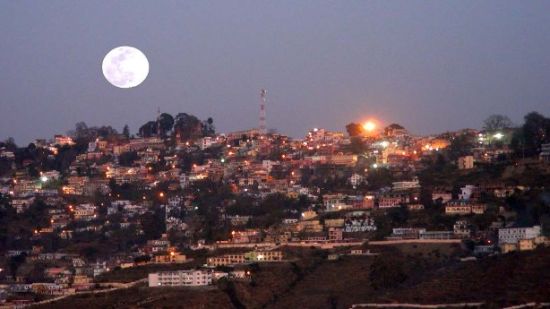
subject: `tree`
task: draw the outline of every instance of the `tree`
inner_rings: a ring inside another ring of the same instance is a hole
[[[475,143],[475,136],[466,134],[461,135],[456,137],[452,140],[450,145],[445,149],[448,155],[451,160],[455,160],[462,156],[470,155],[473,147]]]
[[[209,117],[207,120],[203,121],[203,135],[206,136],[214,136],[215,134],[215,127],[213,123],[214,122],[212,117]]]
[[[12,137],[8,137],[4,142],[0,142],[0,146],[2,146],[6,148],[8,150],[13,152],[14,151],[17,149],[17,144],[16,146],[15,139]]]
[[[167,132],[171,131],[174,125],[174,119],[170,114],[166,113],[162,113],[159,117],[158,122],[159,120],[159,125],[161,132],[161,136],[165,136]]]
[[[129,126],[127,124],[123,127],[123,131],[122,133],[125,138],[128,139],[130,136]]]
[[[490,116],[484,120],[483,129],[487,131],[494,131],[511,128],[513,126],[512,122],[507,116],[496,114]]]
[[[360,154],[364,153],[366,149],[366,145],[363,142],[360,137],[356,136],[350,138],[350,149],[352,153],[356,154]]]
[[[130,151],[120,154],[119,158],[119,164],[123,166],[133,166],[134,163],[139,157],[136,151]]]
[[[396,123],[393,123],[388,126],[384,128],[384,134],[387,136],[391,136],[395,134],[395,131],[402,130],[406,129],[401,125]]]
[[[157,122],[153,121],[150,121],[146,123],[139,128],[139,136],[144,137],[151,137],[157,134]]]
[[[75,124],[75,138],[87,137],[88,131],[88,127],[86,123],[81,121]]]
[[[511,145],[517,154],[522,154],[528,157],[538,155],[540,144],[550,142],[550,119],[536,112],[531,112],[524,117],[524,124],[514,134],[512,138]]]
[[[15,256],[11,257],[9,261],[9,268],[13,279],[15,280],[17,273],[17,271],[21,265],[25,263],[26,259],[26,253],[22,253],[22,254]]]
[[[181,141],[196,139],[202,136],[203,132],[202,123],[198,118],[192,115],[185,113],[180,113],[175,117],[174,131],[179,137]]]
[[[355,123],[350,123],[346,125],[346,129],[350,137],[353,137],[362,135],[363,131],[363,127],[359,124]]]

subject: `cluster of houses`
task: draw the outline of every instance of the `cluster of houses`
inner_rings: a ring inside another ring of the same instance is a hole
[[[416,176],[436,154],[448,147],[455,136],[472,133],[478,141],[471,155],[460,157],[455,164],[462,173],[474,168],[477,163],[488,163],[511,153],[506,145],[494,146],[488,133],[468,130],[427,137],[415,137],[396,127],[374,136],[362,137],[365,147],[359,154],[352,150],[352,139],[341,133],[317,128],[309,131],[304,139],[294,139],[278,134],[263,135],[256,129],[186,140],[169,141],[161,136],[130,138],[98,138],[90,142],[85,151],[77,154],[65,170],[48,169],[28,171],[38,165],[30,159],[21,160],[17,169],[15,152],[0,148],[0,159],[12,163],[13,174],[0,179],[0,193],[9,197],[9,203],[18,216],[25,216],[38,201],[45,205],[48,224],[33,226],[33,241],[37,242],[53,236],[72,241],[83,235],[110,237],[119,230],[137,237],[144,235],[142,216],[159,207],[163,210],[164,233],[180,233],[192,239],[186,215],[195,214],[200,207],[192,190],[194,184],[207,180],[222,183],[230,188],[233,194],[250,196],[258,200],[275,193],[291,198],[306,197],[311,205],[299,213],[294,213],[268,228],[249,227],[252,215],[226,215],[227,200],[219,205],[222,219],[233,228],[225,241],[200,240],[193,243],[172,245],[166,234],[158,239],[147,239],[144,244],[103,260],[87,261],[83,256],[58,252],[45,253],[39,248],[11,248],[3,254],[9,258],[25,253],[28,261],[44,259],[55,265],[45,271],[46,283],[33,283],[15,274],[5,290],[15,293],[29,291],[51,295],[92,288],[95,277],[114,268],[128,268],[144,263],[184,263],[189,261],[182,249],[249,248],[250,252],[207,257],[206,262],[210,267],[283,260],[282,251],[271,248],[282,245],[333,247],[362,243],[379,230],[375,217],[398,208],[422,214],[426,206],[421,199],[424,188]],[[388,240],[428,240],[471,239],[488,243],[476,247],[477,252],[488,252],[499,246],[501,251],[530,250],[548,243],[540,226],[517,227],[512,223],[495,222],[490,231],[478,231],[470,219],[494,211],[505,217],[508,210],[488,203],[482,197],[488,195],[501,200],[526,187],[496,184],[468,184],[460,188],[430,188],[432,203],[440,214],[455,218],[454,228],[447,230],[430,230],[421,226],[401,226],[393,228]],[[221,274],[205,269],[153,273],[149,275],[149,286],[207,285],[224,276],[231,278],[244,278],[250,274],[239,272]],[[53,160],[76,142],[69,136],[56,135],[51,142],[35,141],[35,147],[40,148]],[[385,187],[369,188],[369,175],[382,167],[398,180]],[[140,195],[130,199],[113,191],[114,186],[139,188]],[[327,177],[336,184],[334,190],[319,187],[319,173],[325,169],[329,171]],[[541,151],[541,161],[547,161],[548,145]],[[158,188],[160,184],[165,185],[161,193]],[[159,192],[156,197],[147,192]],[[193,156],[201,159],[188,161]]]

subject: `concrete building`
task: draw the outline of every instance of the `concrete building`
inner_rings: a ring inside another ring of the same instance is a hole
[[[245,262],[245,258],[244,254],[226,254],[221,256],[209,257],[207,260],[207,264],[210,266],[221,266],[246,263]]]
[[[393,182],[392,185],[392,189],[396,191],[409,190],[415,189],[419,189],[420,188],[420,184],[418,179],[419,178],[415,177],[410,181],[405,181]]]
[[[150,273],[148,276],[148,283],[149,287],[173,286],[204,286],[212,284],[212,273],[208,271],[202,270],[179,270],[177,271],[166,271],[154,273]]]
[[[419,233],[419,239],[434,239],[438,240],[443,239],[453,239],[454,237],[454,232],[452,231],[426,231]]]
[[[507,228],[503,228],[499,229],[498,234],[499,240],[499,244],[506,244],[504,243],[517,244],[520,240],[529,239],[533,239],[541,235],[541,226],[534,226],[532,227],[525,227]]]
[[[550,143],[546,143],[541,145],[541,151],[539,155],[539,157],[541,161],[550,162]]]

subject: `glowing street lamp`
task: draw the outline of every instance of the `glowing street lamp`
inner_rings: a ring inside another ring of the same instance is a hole
[[[505,135],[499,132],[493,135],[495,136],[492,136],[498,140],[501,140],[504,136]]]
[[[368,121],[366,121],[363,125],[363,129],[368,132],[373,132],[376,128],[376,123],[370,120]]]

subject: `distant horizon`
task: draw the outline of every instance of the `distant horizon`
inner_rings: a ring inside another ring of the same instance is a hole
[[[276,133],[288,136],[294,139],[300,139],[306,136],[308,131],[315,128],[326,129],[332,131],[339,131],[347,134],[345,126],[349,123],[354,122],[359,123],[359,121],[354,121],[350,120],[339,129],[330,129],[326,127],[320,126],[311,127],[305,131],[301,136],[294,136],[286,134],[277,128],[268,127],[268,132],[275,130]],[[12,137],[14,138],[16,144],[20,147],[25,146],[37,140],[42,139],[48,140],[53,139],[55,135],[67,135],[74,129],[74,125],[72,128],[69,128],[62,132],[55,133],[50,136],[32,138],[28,141],[21,143],[13,136],[7,136],[0,140],[0,141],[4,141]],[[471,129],[476,130],[482,130],[483,123],[480,123],[479,127],[466,127],[454,129],[450,129],[427,133],[419,133],[412,131],[403,125],[406,130],[413,135],[420,136],[426,136],[442,134],[448,132],[454,132]],[[240,131],[258,129],[258,127],[238,128],[234,130],[219,130],[216,124],[216,119],[213,119],[216,127],[216,134],[222,134]],[[123,123],[120,127],[110,124],[94,124],[83,121],[89,127],[94,127],[109,126],[116,130],[120,135],[125,125]],[[394,123],[402,125],[403,124],[391,121],[379,123],[383,128]],[[138,137],[139,127],[136,129],[129,128],[131,135]],[[513,128],[521,126],[521,123],[513,121]],[[536,112],[544,116],[546,115],[538,111],[530,111],[532,112]],[[178,113],[167,113],[175,117]],[[155,120],[152,118],[145,121],[144,122]],[[82,121],[76,121],[75,125],[80,122]],[[186,112],[177,112],[181,114]],[[199,117],[201,121],[207,118],[203,119]],[[520,118],[523,120],[524,115]],[[507,114],[502,116],[508,116]],[[492,115],[487,115],[488,117]]]

